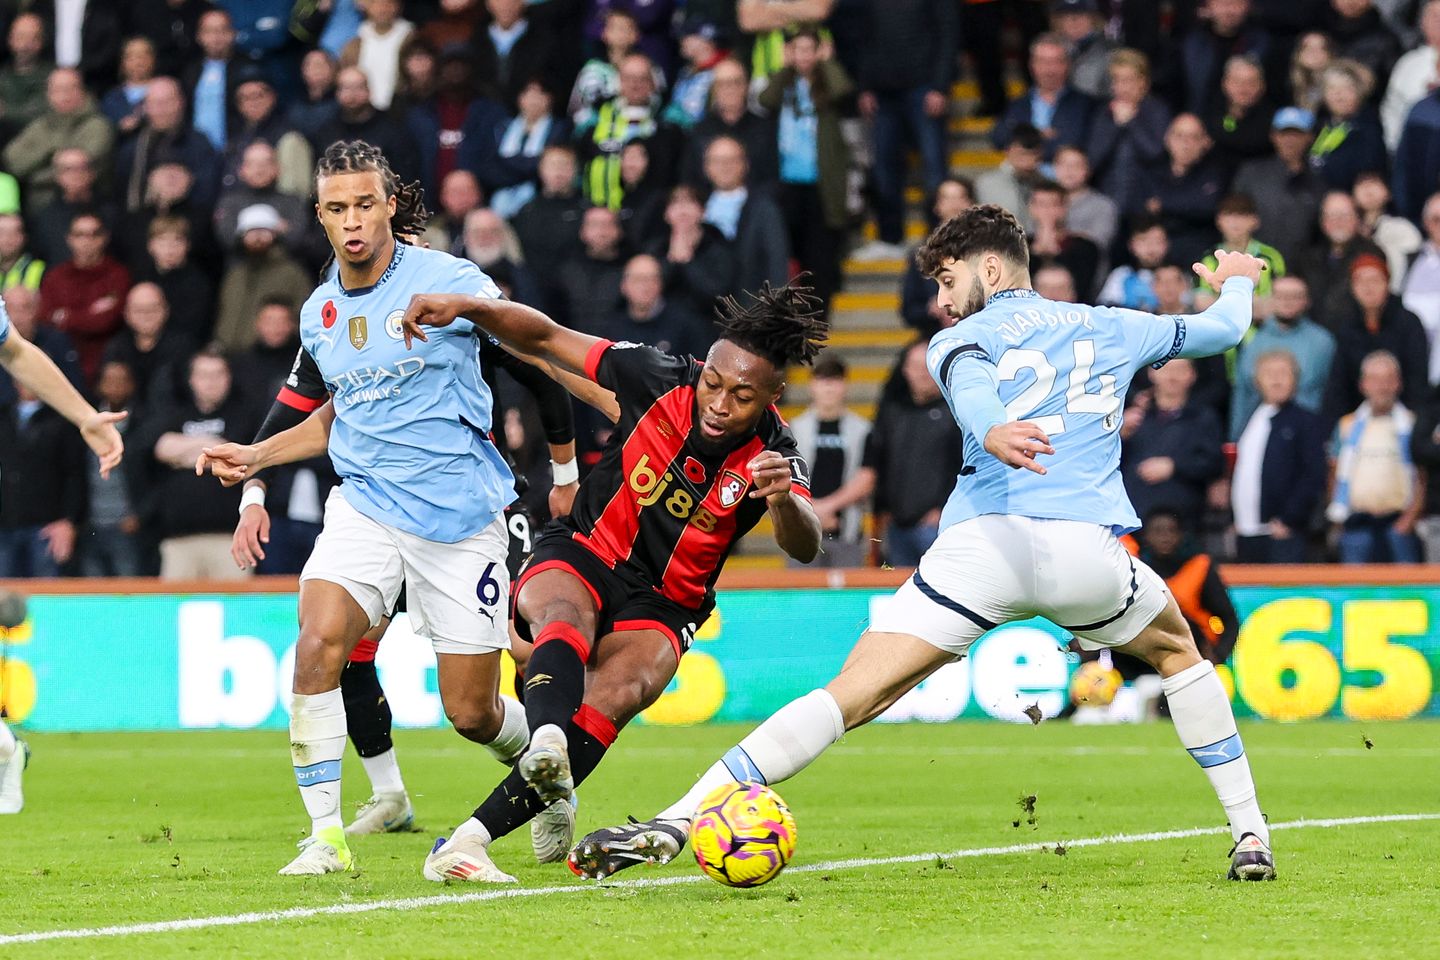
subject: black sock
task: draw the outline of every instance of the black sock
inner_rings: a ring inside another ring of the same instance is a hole
[[[540,632],[527,669],[525,704],[527,718],[531,732],[546,724],[553,724],[564,729],[579,707],[584,694],[585,662],[589,646],[578,630],[568,624],[556,623],[548,626]]]
[[[525,701],[525,694],[526,672],[517,665],[514,678],[514,695],[516,700],[524,706]]]
[[[392,749],[392,712],[379,681],[374,661],[361,662],[349,661],[342,672],[341,691],[346,713],[347,731],[358,755],[365,758],[377,756]]]
[[[474,812],[473,816],[485,826],[492,840],[506,835],[528,822],[546,806],[516,770],[512,770],[501,783]],[[596,769],[615,737],[614,728],[608,720],[583,706],[577,716],[565,725],[572,776],[577,787]],[[581,728],[581,722],[594,730]]]

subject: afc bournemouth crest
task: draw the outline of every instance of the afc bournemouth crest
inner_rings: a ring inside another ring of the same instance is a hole
[[[726,470],[722,475],[719,482],[718,498],[721,506],[727,509],[733,507],[740,501],[749,485],[749,481],[740,474],[732,470]]]
[[[368,340],[368,328],[366,316],[350,317],[348,329],[350,342],[356,350],[363,348]]]

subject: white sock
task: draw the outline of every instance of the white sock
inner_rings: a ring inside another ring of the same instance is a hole
[[[783,707],[753,731],[702,776],[685,796],[659,814],[658,819],[690,821],[700,802],[712,791],[725,783],[740,782],[779,783],[791,777],[807,766],[845,733],[842,713],[833,696],[823,689],[817,689]]]
[[[303,802],[312,820],[312,834],[326,828],[342,826],[340,810],[341,782],[341,759],[347,737],[346,719],[341,689],[337,689],[314,695],[292,694],[290,730],[292,759]]]
[[[389,750],[372,757],[361,757],[361,762],[371,783],[373,794],[389,794],[404,793],[405,789],[394,746]]]
[[[503,718],[501,727],[495,738],[484,746],[502,763],[512,763],[522,754],[528,744],[530,735],[524,707],[519,701],[513,698],[501,696]]]
[[[17,742],[7,723],[0,719],[0,764],[7,763],[16,752]]]
[[[486,827],[479,820],[472,816],[457,827],[453,833],[451,839],[470,837],[478,837],[484,845],[488,846],[492,839]]]
[[[1245,833],[1253,833],[1269,844],[1269,831],[1261,813],[1251,772],[1225,690],[1211,663],[1205,661],[1161,680],[1178,738],[1204,770],[1229,817],[1232,834],[1236,841]]]

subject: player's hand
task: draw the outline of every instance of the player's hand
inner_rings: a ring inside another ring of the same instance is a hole
[[[418,294],[413,296],[402,320],[402,330],[407,350],[411,348],[414,338],[428,343],[428,337],[422,327],[442,327],[450,325],[475,304],[475,298],[457,294]]]
[[[110,472],[119,465],[123,457],[124,447],[123,440],[115,424],[123,420],[128,416],[128,412],[100,412],[87,419],[80,427],[82,437],[99,459],[99,472],[101,477],[108,479]]]
[[[241,570],[256,566],[266,556],[262,544],[268,543],[271,523],[269,513],[263,505],[252,502],[242,513],[232,539],[231,555]]]
[[[1053,455],[1055,451],[1044,431],[1035,424],[1027,421],[1014,421],[993,426],[985,437],[984,447],[991,455],[1012,468],[1030,470],[1044,476],[1048,471],[1035,460],[1040,454]]]
[[[1206,264],[1198,262],[1192,265],[1192,269],[1201,280],[1218,292],[1225,281],[1233,277],[1245,277],[1258,284],[1262,272],[1265,268],[1265,262],[1244,252],[1215,250],[1216,266],[1212,271]]]
[[[216,446],[204,448],[196,461],[195,469],[197,475],[202,476],[208,471],[220,480],[222,486],[230,487],[247,479],[259,462],[259,446],[230,443],[223,443]]]
[[[789,461],[779,452],[766,450],[750,461],[749,468],[754,479],[755,488],[748,496],[753,499],[760,499],[787,495],[791,490],[792,471]]]
[[[552,517],[561,517],[570,515],[579,487],[579,481],[561,485],[553,485],[548,497],[548,505]]]

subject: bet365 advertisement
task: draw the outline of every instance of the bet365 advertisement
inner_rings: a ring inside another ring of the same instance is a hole
[[[37,596],[31,599],[29,621],[0,638],[0,699],[10,716],[36,730],[59,731],[284,727],[296,629],[294,595]],[[1440,587],[1236,587],[1231,592],[1244,624],[1225,680],[1232,684],[1237,714],[1285,721],[1334,716],[1374,721],[1440,713],[1435,681],[1440,672]],[[889,602],[889,594],[863,590],[768,590],[721,593],[717,613],[701,630],[669,690],[643,717],[643,722],[663,724],[758,720],[834,675],[876,604]],[[963,717],[1021,721],[1032,704],[1051,717],[1062,711],[1075,662],[1060,646],[1066,635],[1046,623],[1036,621],[1000,628],[981,639],[963,661],[947,666],[895,705],[884,720],[943,722]],[[430,645],[412,634],[401,616],[381,645],[377,664],[397,723],[406,727],[445,724]]]

